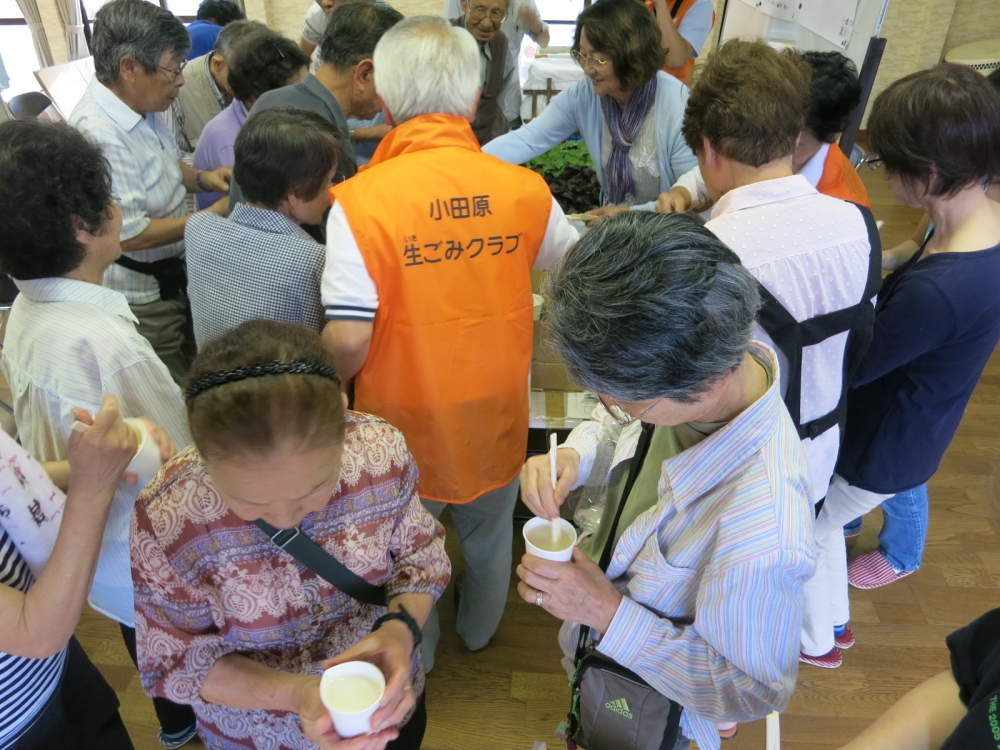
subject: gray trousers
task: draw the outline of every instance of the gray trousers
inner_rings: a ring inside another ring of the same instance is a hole
[[[137,328],[138,333],[147,339],[157,355],[167,367],[172,377],[178,384],[182,383],[187,374],[196,352],[190,308],[186,294],[182,293],[173,300],[160,299],[150,303],[130,305],[130,309],[139,321]]]
[[[505,606],[511,574],[513,531],[513,510],[518,496],[519,482],[519,476],[510,483],[487,493],[467,504],[449,504],[422,499],[423,504],[437,519],[447,506],[456,529],[465,563],[464,579],[456,619],[456,630],[470,650],[477,650],[486,646],[498,627]],[[434,652],[440,636],[439,618],[436,605],[423,628],[422,654],[425,671],[430,671],[434,664]]]

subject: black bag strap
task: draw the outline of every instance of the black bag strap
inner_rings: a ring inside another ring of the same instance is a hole
[[[675,0],[674,4],[670,9],[670,14],[672,18],[676,19],[679,8],[683,2],[683,0]]]
[[[337,588],[358,601],[376,606],[386,606],[387,600],[385,588],[370,583],[351,571],[303,533],[298,526],[293,529],[279,530],[260,518],[253,523],[270,538],[271,542],[289,554],[298,562],[318,575]]]
[[[609,566],[611,557],[615,544],[615,534],[631,491],[636,481],[648,451],[655,425],[641,423],[641,431],[625,485],[623,489],[622,495],[599,562],[600,568],[606,572]]]
[[[175,256],[151,262],[139,262],[123,254],[114,263],[135,272],[154,277],[159,285],[161,298],[167,300],[175,299],[181,291],[186,291],[187,283],[186,266],[180,258]]]
[[[758,285],[763,305],[758,319],[761,325],[787,360],[787,389],[784,402],[801,439],[817,437],[838,424],[843,425],[846,412],[846,395],[849,384],[871,340],[874,317],[874,307],[871,302],[881,283],[881,245],[876,223],[869,209],[854,203],[865,221],[870,247],[868,274],[861,300],[855,305],[798,322],[762,283]],[[841,395],[837,406],[831,411],[805,424],[801,424],[801,382],[802,352],[804,347],[814,345],[843,332],[849,332],[843,363]]]

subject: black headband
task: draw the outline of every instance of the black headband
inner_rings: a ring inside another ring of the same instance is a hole
[[[190,384],[184,392],[185,401],[189,401],[206,391],[219,386],[247,379],[271,375],[290,374],[317,375],[333,380],[339,385],[341,381],[334,370],[325,365],[297,360],[285,362],[275,360],[269,363],[260,364],[242,367],[210,373],[202,376]]]

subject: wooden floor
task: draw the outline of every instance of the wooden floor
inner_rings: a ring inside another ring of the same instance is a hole
[[[849,740],[913,686],[950,665],[944,639],[949,632],[1000,604],[1000,546],[997,502],[1000,484],[1000,359],[995,354],[971,402],[964,421],[936,476],[930,482],[930,532],[922,570],[906,579],[873,592],[850,591],[857,645],[845,653],[844,664],[838,671],[802,666],[797,691],[781,722],[784,750],[832,750]],[[465,652],[452,629],[454,610],[450,588],[441,601],[442,633],[435,669],[427,680],[429,724],[424,745],[427,750],[467,750],[478,748],[529,750],[535,741],[547,741],[550,748],[560,747],[552,732],[566,712],[568,692],[555,641],[558,623],[544,612],[518,599],[512,585],[503,622],[490,647],[477,655]],[[157,749],[152,705],[141,693],[137,677],[113,624],[87,611],[76,634],[121,697],[123,717],[139,750]],[[910,235],[920,215],[897,204],[885,188],[880,173],[865,172],[862,176],[872,196],[876,218],[884,220],[883,239],[888,246]],[[741,725],[738,738],[724,750],[764,749],[763,723]],[[856,550],[874,548],[880,520],[877,512],[868,516]],[[448,546],[458,574],[462,566],[453,535]],[[516,555],[524,550],[517,531]]]

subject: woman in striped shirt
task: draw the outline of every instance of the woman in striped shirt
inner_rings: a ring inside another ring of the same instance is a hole
[[[72,434],[68,447],[71,483],[64,501],[43,470],[15,441],[0,430],[0,689],[0,747],[10,750],[59,749],[74,750],[131,750],[132,745],[118,712],[118,699],[72,636],[93,578],[104,529],[114,492],[137,448],[134,432],[121,420],[116,397],[109,395],[94,420],[85,410],[76,410],[74,417],[92,427]]]

